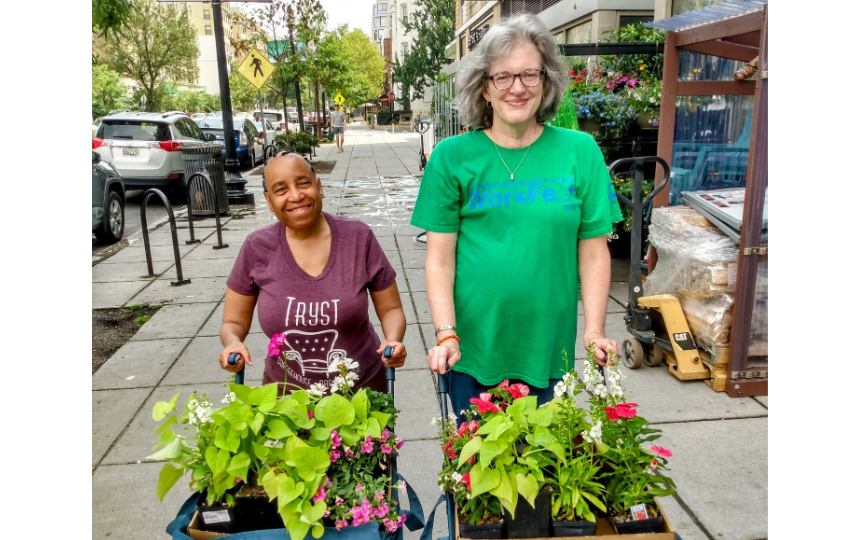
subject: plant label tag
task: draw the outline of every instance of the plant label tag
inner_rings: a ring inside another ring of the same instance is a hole
[[[630,511],[631,515],[633,521],[645,520],[649,518],[648,512],[645,504],[638,504],[630,507]]]
[[[230,518],[228,510],[220,510],[216,511],[211,511],[201,512],[201,517],[204,523],[208,525],[218,523],[229,522]]]
[[[280,448],[284,447],[284,443],[282,441],[274,440],[267,440],[264,444],[265,447],[272,448]]]

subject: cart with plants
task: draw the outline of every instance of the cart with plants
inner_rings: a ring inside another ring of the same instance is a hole
[[[329,362],[329,374],[337,373],[330,388],[320,384],[279,394],[278,383],[255,388],[231,381],[218,409],[206,395],[190,394],[184,407],[177,408],[179,394],[154,406],[153,419],[162,423],[155,433],[161,437],[149,459],[166,461],[158,478],[157,493],[160,499],[188,472],[193,493],[166,531],[178,540],[205,539],[226,536],[239,540],[327,538],[358,540],[394,540],[401,537],[404,524],[412,530],[423,528],[423,513],[415,492],[396,471],[396,457],[404,442],[395,435],[394,370],[388,367],[389,393],[383,393],[364,388],[354,391],[357,363],[338,355]],[[269,347],[270,355],[286,355],[282,334],[275,334]],[[400,504],[408,498],[410,510],[404,510]]]
[[[443,417],[436,419],[443,447],[443,462],[438,481],[443,493],[436,505],[447,503],[449,538],[510,538],[597,537],[627,539],[642,537],[654,540],[675,540],[675,533],[657,498],[674,494],[674,483],[665,473],[671,451],[655,444],[661,430],[650,427],[647,420],[638,415],[636,403],[625,402],[618,364],[600,368],[595,361],[593,344],[580,376],[571,367],[555,387],[553,399],[539,408],[527,385],[505,382],[471,400],[470,410],[461,412],[466,418],[457,425],[458,416],[446,412],[447,385],[445,376],[438,377]],[[422,539],[432,530],[433,511]]]

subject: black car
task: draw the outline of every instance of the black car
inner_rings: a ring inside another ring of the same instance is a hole
[[[92,151],[92,230],[100,244],[111,244],[117,242],[123,238],[125,219],[124,212],[126,199],[123,178],[111,164],[102,161],[99,153]]]

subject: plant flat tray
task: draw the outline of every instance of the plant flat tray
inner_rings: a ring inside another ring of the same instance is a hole
[[[187,528],[187,534],[194,540],[211,540],[229,535],[228,533],[224,533],[204,531],[199,529],[199,513],[195,512]]]
[[[663,517],[663,521],[659,532],[638,534],[627,534],[621,535],[617,534],[609,518],[598,518],[596,534],[592,536],[563,537],[543,538],[533,538],[527,540],[554,540],[558,538],[567,538],[579,540],[584,540],[598,538],[605,540],[676,540],[676,533],[668,517],[660,504],[659,500],[655,500],[656,504],[660,513]],[[459,519],[453,519],[456,529],[455,534],[456,540],[473,540],[460,537],[459,524]],[[508,538],[508,540],[517,540]]]

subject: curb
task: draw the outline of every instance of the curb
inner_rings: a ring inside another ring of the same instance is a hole
[[[100,259],[92,262],[93,267],[102,262],[108,259],[126,247],[134,244],[143,239],[143,231],[142,229],[131,234],[119,242],[101,252],[97,255]],[[151,232],[159,228],[169,221],[169,215],[165,215],[148,226],[148,231]],[[187,205],[179,209],[174,211],[174,220],[187,213]]]

